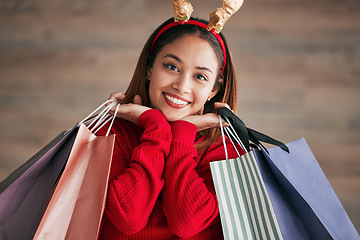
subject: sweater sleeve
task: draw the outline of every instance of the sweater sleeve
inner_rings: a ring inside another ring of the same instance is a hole
[[[117,136],[118,142],[114,151],[118,151],[116,158],[118,159],[113,159],[113,164],[122,164],[123,171],[112,179],[110,179],[104,216],[109,221],[122,232],[126,234],[133,234],[141,230],[146,226],[157,199],[164,185],[163,173],[164,169],[164,162],[169,152],[171,141],[171,129],[169,124],[163,115],[157,110],[152,109],[145,112],[138,118],[138,125],[145,129],[141,136],[139,145],[131,152],[128,147],[126,139],[134,136],[127,136],[129,129],[124,129]],[[124,169],[124,164],[129,164]]]
[[[164,176],[166,183],[163,190],[163,210],[167,220],[168,226],[170,231],[182,238],[190,237],[198,233],[211,224],[211,223],[218,214],[217,202],[213,191],[205,184],[204,179],[200,177],[197,171],[197,165],[196,158],[198,154],[194,146],[197,129],[195,125],[185,121],[177,121],[171,123],[171,127],[173,138],[170,149],[170,153],[165,162],[165,167]]]
[[[173,138],[169,155],[165,163],[164,177],[166,182],[163,192],[163,210],[166,216],[170,231],[182,238],[190,237],[199,233],[219,221],[219,209],[211,174],[210,165],[210,161],[224,160],[225,156],[223,144],[219,141],[217,144],[213,144],[207,151],[199,156],[194,146],[197,129],[195,125],[184,121],[179,121],[171,123]],[[229,157],[236,158],[236,153],[233,148],[228,148]]]

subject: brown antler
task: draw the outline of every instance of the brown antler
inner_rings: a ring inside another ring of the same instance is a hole
[[[174,10],[174,20],[177,22],[181,21],[181,20],[185,22],[189,20],[192,12],[193,12],[193,8],[191,4],[185,0],[173,0]]]
[[[215,32],[219,33],[222,29],[224,25],[227,21],[233,14],[239,10],[243,3],[243,0],[222,0],[223,4],[222,8],[219,8],[214,12],[210,14],[210,20],[207,28],[210,32],[213,27],[215,30]]]

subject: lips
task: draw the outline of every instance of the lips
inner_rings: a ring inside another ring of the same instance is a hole
[[[186,99],[175,95],[170,93],[163,93],[165,100],[171,107],[177,108],[181,108],[185,107],[192,102]]]

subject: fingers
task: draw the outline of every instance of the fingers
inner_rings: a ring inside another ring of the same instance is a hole
[[[133,103],[135,104],[142,105],[142,101],[140,96],[138,95],[137,94],[134,98]]]
[[[121,91],[113,93],[109,96],[109,100],[113,100],[118,103],[118,104],[112,107],[109,111],[110,115],[115,115],[115,111],[116,113],[116,117],[130,121],[136,124],[138,119],[141,114],[149,109],[151,109],[145,106],[142,106],[142,101],[140,96],[136,95],[133,100],[133,103],[121,103],[122,100],[124,100],[126,95],[122,92]],[[110,103],[107,103],[108,107]],[[115,110],[118,108],[118,111]]]
[[[109,97],[108,100],[114,100],[116,102],[121,103],[121,102],[125,97],[126,96],[123,92],[119,91],[119,92],[112,93]],[[137,95],[134,97],[133,104],[139,105],[142,105],[142,101],[140,96],[138,95]],[[109,112],[110,114],[114,115],[116,107],[115,105],[114,108],[113,106]],[[107,103],[108,106],[111,103]],[[120,107],[123,109],[124,109],[124,107]],[[125,105],[127,105],[126,103]],[[125,108],[126,110],[126,107]]]
[[[225,107],[232,111],[233,112],[234,112],[229,106],[228,104],[219,102],[215,102],[214,105],[216,109],[220,108]]]
[[[211,113],[207,113],[209,114],[204,114],[212,118],[213,119],[209,122],[212,122],[211,127],[220,127],[220,124],[219,115],[218,115]],[[227,127],[230,125],[222,118],[221,117],[221,122],[223,127]]]
[[[119,91],[119,92],[112,93],[109,97],[108,99],[111,100],[121,101],[122,100],[125,98],[125,94],[123,92]]]
[[[234,112],[229,106],[228,104],[219,102],[215,102],[214,105],[216,109],[220,108],[225,107],[232,111],[233,112]],[[222,123],[223,127],[227,127],[230,125],[223,119],[222,118]],[[220,127],[220,124],[217,126]]]
[[[125,98],[125,94],[121,91],[113,93],[109,96],[109,98],[107,99],[111,100],[115,100],[119,102]],[[133,103],[136,104],[142,105],[142,101],[140,96],[138,95],[137,94],[134,98]]]
[[[209,121],[209,126],[208,126],[209,128],[214,127],[218,127],[222,126],[220,124],[219,116],[217,114],[211,113],[207,113],[209,114],[205,114],[208,118],[209,116],[208,123]],[[221,118],[221,122],[223,127],[228,127],[229,125],[225,120]]]
[[[223,118],[222,120],[222,126],[224,127],[228,127],[229,125],[228,121],[227,123]],[[219,126],[220,128],[220,123]]]

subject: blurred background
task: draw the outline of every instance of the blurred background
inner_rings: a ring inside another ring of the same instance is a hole
[[[239,82],[239,103],[238,114],[248,126],[285,142],[305,137],[318,161],[358,231],[360,230],[360,31],[360,0],[315,0],[245,0],[244,5],[236,15],[231,18],[222,31],[226,36],[235,61]],[[125,91],[130,80],[138,57],[145,42],[154,29],[173,14],[171,0],[134,0],[130,1],[114,0],[35,0],[0,0],[0,182],[62,131],[70,128],[108,98],[110,93],[121,90]],[[194,11],[193,16],[208,19],[209,14],[222,5],[221,0],[193,0]]]

